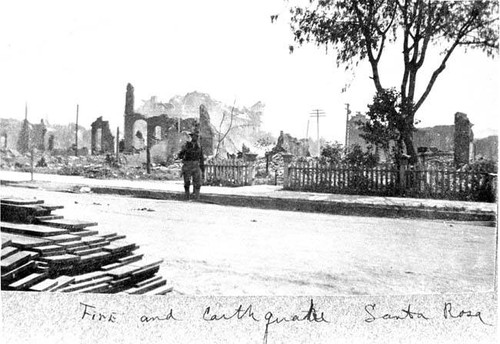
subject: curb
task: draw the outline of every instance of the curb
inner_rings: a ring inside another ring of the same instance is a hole
[[[296,211],[342,215],[376,217],[407,218],[415,218],[435,220],[474,221],[491,222],[496,223],[496,216],[495,212],[467,211],[456,209],[442,210],[437,208],[421,207],[382,206],[356,203],[347,203],[332,201],[313,201],[301,199],[287,199],[271,197],[211,194],[203,193],[197,202],[221,205],[292,211]],[[141,198],[184,201],[184,193],[179,192],[150,190],[114,187],[90,187],[91,191],[98,194],[114,194],[131,196]]]

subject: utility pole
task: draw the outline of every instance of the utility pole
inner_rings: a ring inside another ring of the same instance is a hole
[[[118,165],[119,162],[119,127],[117,127],[116,140],[116,161]]]
[[[78,124],[79,108],[79,104],[77,104],[76,113],[76,117],[75,140],[75,156],[78,156]]]
[[[319,130],[319,117],[325,117],[325,113],[324,111],[319,109],[315,109],[311,114],[313,115],[309,117],[316,117],[317,121],[317,142],[318,152],[318,156],[320,156],[320,149]]]
[[[346,103],[346,127],[345,142],[345,146],[346,152],[348,147],[349,131],[349,125],[348,127],[349,120],[349,116],[351,112],[350,109],[350,104],[348,103]]]

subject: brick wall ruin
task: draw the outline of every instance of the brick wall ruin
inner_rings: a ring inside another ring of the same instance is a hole
[[[165,113],[160,113],[172,109],[169,104],[157,103],[155,96],[145,103],[143,109],[149,109],[147,114],[138,113],[134,111],[134,89],[132,85],[128,83],[126,95],[125,116],[124,151],[129,152],[144,148],[148,143],[151,147],[162,142],[165,151],[163,153],[170,157],[176,155],[185,142],[186,138],[182,133],[184,131],[190,131],[199,130],[201,142],[205,155],[213,155],[214,137],[214,131],[211,125],[209,113],[204,105],[201,105],[199,111],[199,119],[195,118],[181,118],[182,113],[171,117]],[[135,144],[137,135],[140,135],[144,140],[142,145]],[[137,121],[144,121],[145,125],[141,127],[137,125]]]
[[[421,152],[437,152],[441,153],[446,152],[454,155],[454,161],[456,166],[461,166],[474,160],[475,153],[474,148],[474,137],[472,129],[473,124],[469,120],[466,114],[458,112],[455,115],[455,121],[454,125],[443,125],[425,128],[419,128],[413,135],[415,147]],[[368,145],[360,135],[361,133],[355,121],[366,121],[367,119],[364,115],[358,114],[349,120],[348,125],[349,134],[348,135],[348,143],[349,147],[355,144],[359,144],[364,150]],[[482,151],[485,151],[489,157],[492,152],[486,152],[486,148],[482,147]]]
[[[204,153],[209,156],[214,154],[213,149],[214,151],[214,132],[211,125],[210,120],[210,116],[205,106],[200,104],[199,113],[199,123],[200,139],[200,143],[203,149]]]
[[[91,155],[110,153],[114,153],[115,139],[110,130],[108,121],[103,121],[101,116],[95,121],[91,124]]]
[[[303,157],[310,156],[309,147],[309,143],[307,139],[298,139],[286,133],[286,134],[282,131],[280,131],[280,136],[278,137],[276,146],[272,149],[271,153],[274,154],[284,152],[291,154],[298,157]]]
[[[26,118],[23,122],[21,130],[18,137],[17,150],[21,153],[25,153],[29,151],[33,148],[41,151],[45,151],[45,137],[47,130],[43,120],[43,118],[39,124],[31,124]]]
[[[455,115],[454,147],[454,158],[455,166],[459,167],[473,161],[474,156],[473,145],[473,136],[472,125],[468,118],[466,114],[458,112]]]

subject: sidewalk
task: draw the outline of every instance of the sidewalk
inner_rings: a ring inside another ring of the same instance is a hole
[[[208,186],[202,187],[202,194],[199,201],[221,205],[253,207],[258,208],[327,213],[343,215],[440,219],[463,221],[496,221],[497,203],[470,202],[443,200],[366,196],[329,194],[289,191],[282,190],[282,186],[264,185],[240,187],[218,187]],[[32,182],[30,173],[6,171],[0,171],[0,182],[4,185],[32,187],[49,190],[74,192],[89,191],[96,193],[126,195],[145,198],[179,200],[183,200],[183,181],[111,180],[92,179],[76,176],[69,176],[42,174],[35,174]]]

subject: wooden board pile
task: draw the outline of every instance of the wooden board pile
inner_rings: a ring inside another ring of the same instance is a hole
[[[162,260],[143,260],[143,255],[135,252],[139,247],[135,243],[125,242],[125,236],[110,232],[100,232],[94,228],[98,223],[85,221],[65,219],[61,216],[52,214],[52,211],[64,207],[45,204],[43,200],[27,200],[3,197],[0,201],[1,209],[1,286],[3,290],[41,291],[144,294],[163,295],[173,290],[162,277],[157,275]]]

